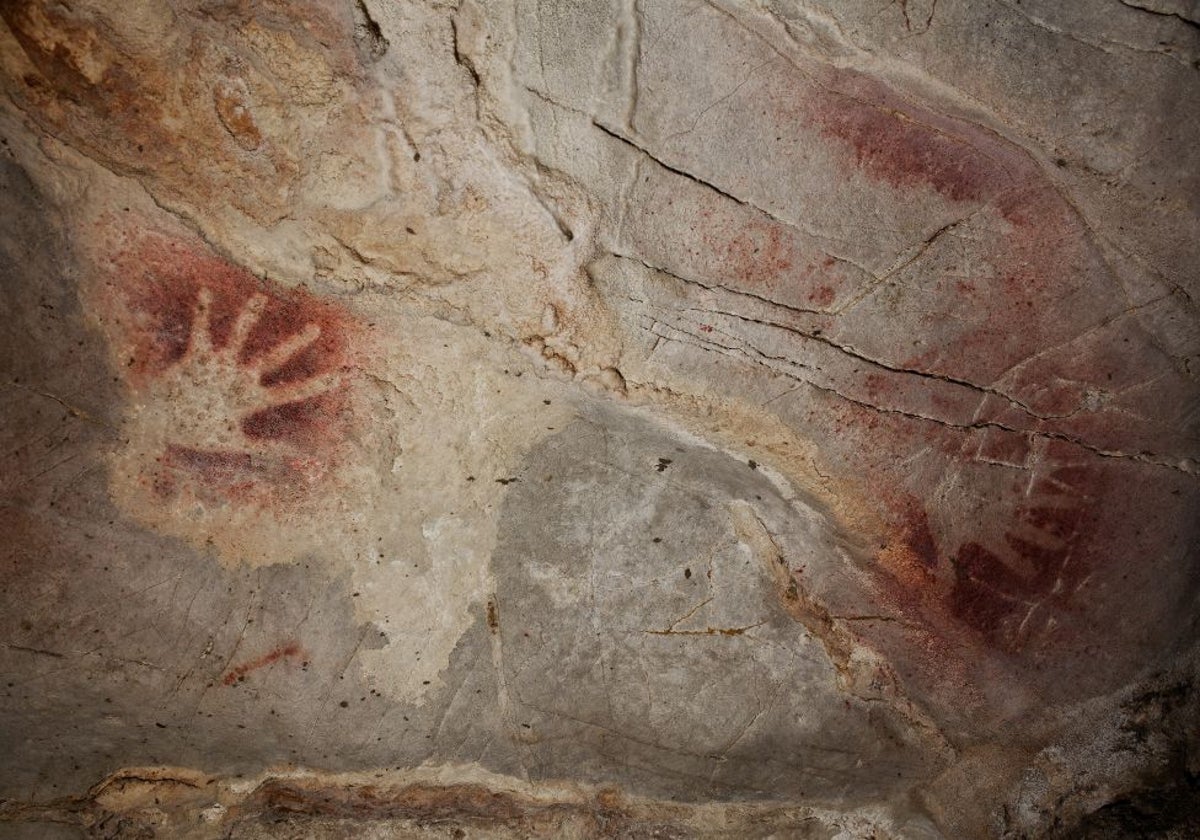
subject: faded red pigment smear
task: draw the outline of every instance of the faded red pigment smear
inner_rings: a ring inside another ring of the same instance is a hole
[[[163,461],[171,466],[193,470],[215,476],[223,476],[231,481],[253,472],[253,458],[249,452],[204,452],[189,448],[169,444]]]
[[[847,169],[902,195],[923,194],[966,219],[979,210],[1001,221],[984,225],[994,242],[989,258],[993,272],[964,282],[953,269],[924,278],[944,306],[928,315],[943,330],[948,316],[963,307],[972,317],[949,322],[966,324],[956,336],[914,356],[897,346],[896,366],[988,383],[1042,348],[1062,343],[1086,327],[1066,303],[1090,281],[1087,237],[1073,211],[1029,157],[979,128],[913,105],[879,83],[850,71],[834,71],[823,87],[806,94],[803,118],[844,155]],[[894,602],[924,615],[942,611],[1001,651],[1017,652],[1073,608],[1072,596],[1088,575],[1111,564],[1112,558],[1089,537],[1090,526],[1112,499],[1103,470],[1092,457],[1065,444],[1043,447],[1033,478],[1008,490],[980,487],[993,513],[974,539],[964,539],[955,551],[942,552],[922,501],[902,488],[907,478],[894,472],[891,461],[928,445],[943,451],[950,462],[972,460],[962,449],[962,433],[879,416],[878,412],[848,407],[841,411],[846,433],[862,441],[857,469],[874,467],[894,485],[891,521],[896,537],[881,555],[880,569],[894,580]],[[982,444],[976,459],[994,469],[1026,469],[1030,443],[1022,436],[1004,434]],[[1049,401],[1044,388],[1032,387],[1033,400]],[[865,384],[872,395],[883,386],[868,375]]]
[[[808,295],[808,301],[818,307],[827,307],[832,304],[835,298],[835,293],[834,289],[827,285],[820,285]]]
[[[255,463],[253,456],[247,452],[205,451],[169,443],[159,462],[162,469],[155,471],[150,488],[162,499],[172,498],[179,490],[178,475],[187,474],[210,489],[218,489],[227,499],[248,500],[252,495],[256,482],[263,477],[263,468]]]
[[[824,100],[818,112],[823,133],[848,145],[852,151],[856,166],[873,178],[898,188],[927,185],[952,202],[975,201],[996,190],[999,180],[993,166],[979,153],[960,139],[934,130],[898,108],[885,102],[862,101],[848,96]]]
[[[230,686],[243,681],[248,674],[283,660],[302,660],[306,655],[297,642],[290,642],[274,649],[260,657],[241,664],[230,670],[224,677],[222,681],[224,685]]]
[[[748,283],[763,282],[793,269],[792,250],[779,226],[763,224],[758,226],[748,226],[726,242],[726,255],[730,266],[734,268],[739,280]]]
[[[767,219],[747,223],[737,216],[731,217],[726,208],[702,206],[696,214],[701,223],[703,249],[690,252],[693,257],[702,258],[706,271],[712,271],[722,278],[721,282],[734,290],[743,289],[767,296],[785,305],[827,307],[834,303],[839,289],[853,285],[835,258],[821,252],[813,253],[795,230],[782,223]],[[718,205],[727,199],[714,195],[704,197]]]
[[[1039,349],[1057,344],[1079,331],[1063,302],[1086,291],[1091,250],[1080,220],[1031,158],[981,128],[914,105],[879,83],[848,71],[833,72],[826,86],[806,97],[802,117],[846,156],[846,168],[904,195],[931,190],[965,219],[981,209],[1008,223],[1009,231],[988,225],[995,239],[992,276],[972,277],[967,283],[954,271],[927,279],[936,283],[930,292],[952,304],[959,301],[971,309],[969,325],[950,342],[891,360],[902,367],[988,382]],[[931,311],[929,321],[946,327],[945,310]]]

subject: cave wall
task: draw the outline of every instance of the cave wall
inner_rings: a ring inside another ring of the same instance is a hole
[[[0,248],[3,254],[0,609],[0,837],[536,836],[905,838],[1193,836],[1199,829],[1196,673],[1200,499],[1200,13],[1190,0],[870,0],[486,0],[141,0],[128,3],[0,1]]]

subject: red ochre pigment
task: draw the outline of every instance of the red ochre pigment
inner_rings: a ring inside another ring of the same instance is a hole
[[[835,437],[827,454],[848,475],[872,484],[864,504],[883,518],[890,535],[871,566],[882,586],[875,595],[916,621],[929,622],[949,645],[985,646],[1004,655],[1061,644],[1083,650],[1095,642],[1092,596],[1123,576],[1130,557],[1164,557],[1171,529],[1138,528],[1139,511],[1179,509],[1158,468],[1103,456],[1095,440],[1115,449],[1142,432],[1133,416],[1093,414],[1081,403],[1087,389],[1128,387],[1137,382],[1136,352],[1117,359],[1105,340],[1127,350],[1148,346],[1149,340],[1132,321],[1080,348],[1072,345],[1110,315],[1090,304],[1108,287],[1118,296],[1120,288],[1094,247],[1088,229],[1039,164],[1018,147],[979,126],[920,107],[884,86],[850,71],[830,71],[829,78],[781,107],[781,119],[812,133],[841,159],[845,174],[965,225],[978,216],[974,261],[984,268],[965,278],[954,261],[931,262],[921,278],[924,310],[911,309],[912,335],[897,330],[894,349],[876,351],[892,367],[1005,390],[1020,403],[980,393],[978,412],[938,400],[937,383],[925,376],[881,377],[864,370],[860,384],[867,398],[888,406],[888,389],[930,393],[926,403],[951,422],[935,422],[824,396]],[[821,262],[819,252],[784,251],[775,238],[719,230],[728,243],[708,242],[717,254],[744,257],[746,268],[729,275],[749,285],[765,273],[790,274],[790,267]],[[835,283],[822,284],[819,270],[802,279],[809,300],[821,307],[833,302]],[[824,328],[833,340],[856,346],[855,335],[841,334],[835,317]],[[932,338],[915,352],[909,340],[927,331]],[[930,451],[924,474],[914,469],[913,458]],[[947,475],[954,494],[934,492]],[[765,291],[783,278],[763,280]]]
[[[260,657],[243,663],[229,670],[224,677],[222,681],[224,685],[231,686],[244,680],[248,674],[266,667],[278,662],[291,660],[298,662],[304,659],[307,655],[297,642],[289,642],[274,649]]]
[[[186,480],[233,500],[248,501],[265,489],[292,494],[326,471],[347,431],[351,340],[360,330],[347,311],[302,289],[294,289],[256,276],[218,256],[199,243],[186,243],[150,229],[123,235],[124,243],[110,258],[108,281],[111,315],[128,356],[124,360],[126,380],[137,397],[154,394],[154,383],[183,363],[204,322],[197,317],[202,292],[208,299],[208,340],[225,361],[256,374],[265,404],[229,418],[212,418],[208,421],[237,426],[244,446],[212,450],[189,446],[183,433],[180,441],[169,441],[147,479],[159,496],[172,496]],[[320,330],[314,340],[262,370],[262,359],[306,331]],[[238,349],[230,346],[237,319],[256,300],[262,307]],[[308,395],[302,392],[306,382],[329,381]],[[292,388],[298,397],[287,399]]]

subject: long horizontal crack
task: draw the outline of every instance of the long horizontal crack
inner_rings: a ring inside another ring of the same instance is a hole
[[[998,389],[948,375],[893,365],[860,353],[851,345],[839,343],[817,332],[809,332],[788,325],[721,310],[703,310],[706,312],[785,331],[830,347],[858,361],[894,373],[942,382],[967,389],[977,394],[994,396],[1021,410],[1032,420],[1042,422],[1063,419],[1072,415],[1041,415],[1016,398]],[[961,423],[897,409],[883,408],[861,400],[856,403],[880,411],[900,414],[961,429],[994,428],[1018,434],[1026,434],[1069,442],[1103,457],[1131,459],[1176,470],[1188,475],[1195,475],[1194,471],[1153,452],[1129,453],[1102,448],[1064,432],[1040,429],[1021,429],[993,421],[975,421],[971,423]],[[711,286],[683,277],[642,260],[614,253],[618,258],[635,261],[684,283],[711,290],[721,290],[738,296],[744,293],[718,285]],[[754,359],[742,349],[719,344],[699,335],[679,330],[707,345],[721,347],[728,351],[735,351]],[[763,358],[799,367],[808,367],[785,357],[772,356],[752,347],[754,353]],[[745,295],[799,314],[822,314],[789,307],[749,293]],[[823,387],[805,379],[790,377],[820,390],[824,390],[851,401],[856,400],[833,389]]]
[[[1187,16],[1181,12],[1160,10],[1144,5],[1133,0],[1118,0],[1126,7],[1158,17],[1163,17],[1174,18],[1190,27],[1200,29],[1200,21]]]
[[[774,222],[809,238],[821,240],[830,240],[836,238],[816,230],[807,229],[793,221],[782,218],[763,207],[726,190],[712,182],[677,166],[667,163],[622,132],[592,117],[592,125],[606,135],[633,149],[667,171],[700,185],[729,200],[764,216]],[[826,252],[828,256],[839,262],[852,266],[866,276],[878,280],[876,273],[844,256]]]
[[[1106,449],[1065,433],[1053,431],[1020,429],[994,421],[978,421],[963,423],[895,408],[882,407],[847,395],[831,387],[821,385],[769,363],[773,361],[793,365],[788,358],[769,355],[751,346],[749,352],[744,348],[721,344],[703,336],[663,323],[668,327],[692,339],[700,348],[746,358],[792,380],[809,386],[818,391],[874,412],[899,416],[964,431],[986,429],[990,428],[1015,434],[1025,434],[1037,438],[1061,441],[1078,447],[1100,457],[1122,460],[1130,460],[1172,470],[1194,478],[1198,477],[1194,469],[1151,452],[1132,453]],[[653,333],[668,341],[678,339],[659,333]]]
[[[1057,440],[1079,447],[1095,455],[1106,458],[1131,460],[1150,465],[1171,469],[1194,478],[1197,474],[1189,469],[1154,453],[1147,452],[1129,453],[1100,447],[1063,432],[1040,430],[1022,430],[994,421],[980,421],[964,424],[898,409],[880,407],[868,402],[857,400],[831,388],[827,388],[810,382],[812,387],[873,411],[889,414],[895,414],[960,430],[974,430],[991,428],[1015,434],[1025,434],[1038,438]]]
[[[919,378],[942,382],[964,388],[977,394],[995,396],[1020,409],[1032,419],[1042,421],[1063,418],[1059,416],[1041,415],[1032,410],[1029,406],[1012,396],[993,387],[980,385],[970,381],[934,372],[894,365],[866,355],[858,351],[851,345],[838,343],[818,332],[809,332],[776,322],[753,318],[736,313],[719,310],[708,310],[715,314],[782,330],[822,344],[838,351],[856,360],[893,373],[915,376]]]
[[[1163,56],[1184,65],[1190,69],[1195,69],[1192,60],[1176,54],[1170,50],[1149,48],[1112,39],[1100,37],[1094,40],[1075,34],[1070,30],[1050,22],[1026,10],[1017,3],[1006,0],[998,0],[1002,5],[1029,21],[1032,25],[1058,36],[1112,55],[1121,54],[1108,47],[1114,47],[1137,53]]]
[[[979,394],[995,396],[1020,409],[1031,418],[1040,421],[1060,419],[1064,416],[1044,415],[1038,414],[1029,406],[1018,399],[998,389],[944,374],[895,365],[863,354],[850,345],[838,343],[817,331],[808,331],[774,321],[759,319],[737,313],[720,310],[705,310],[714,314],[785,331],[822,344],[839,351],[856,360],[893,373],[909,375],[959,386]],[[718,284],[710,285],[681,276],[671,271],[638,258],[613,252],[618,258],[636,262],[685,284],[696,286],[710,291],[719,290],[738,296],[750,298],[796,314],[827,315],[830,313],[789,306],[760,295],[729,288]]]
[[[663,168],[675,174],[701,185],[738,204],[750,208],[766,215],[779,223],[794,227],[792,224],[776,217],[762,208],[723,189],[712,182],[698,176],[686,170],[667,163],[619,131],[593,118],[592,123],[600,131],[630,147],[649,158]]]
[[[679,636],[713,636],[717,635],[728,636],[739,636],[762,625],[763,621],[759,623],[742,627],[716,628],[709,627],[702,630],[677,630],[668,628],[663,630],[644,630],[643,632],[650,635]]]
[[[649,269],[666,275],[682,283],[711,291],[722,291],[730,294],[755,300],[793,313],[806,315],[829,316],[830,312],[823,310],[798,307],[783,303],[768,297],[744,290],[735,289],[719,284],[707,284],[697,280],[683,276],[661,266],[649,262],[641,258],[618,252],[610,251],[612,255],[620,259],[638,263]]]

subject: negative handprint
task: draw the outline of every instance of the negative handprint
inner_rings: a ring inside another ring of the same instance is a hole
[[[182,249],[172,242],[146,236],[141,251],[123,263],[137,273],[126,277],[123,324],[129,350],[125,363],[132,398],[124,430],[138,472],[161,499],[183,494],[206,504],[272,500],[295,495],[319,480],[329,469],[334,447],[345,431],[349,366],[346,360],[348,323],[337,310],[303,290],[287,289],[205,253]]]

